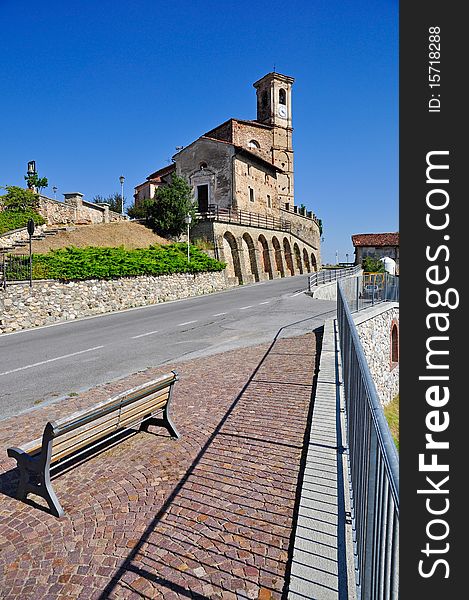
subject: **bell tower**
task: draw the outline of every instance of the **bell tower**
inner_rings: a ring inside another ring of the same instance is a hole
[[[256,89],[257,95],[257,121],[267,125],[274,125],[286,128],[292,128],[291,95],[291,88],[294,81],[292,77],[287,76],[277,73],[269,73],[253,84]]]
[[[291,89],[294,82],[294,78],[278,73],[270,72],[252,85],[256,88],[257,100],[257,122],[272,127],[272,162],[284,172],[278,176],[278,194],[280,205],[284,209],[286,204],[291,210],[294,202],[293,160],[292,137],[292,116]]]

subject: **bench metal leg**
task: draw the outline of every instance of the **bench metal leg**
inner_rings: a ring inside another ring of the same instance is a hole
[[[41,492],[36,492],[44,498],[48,504],[51,511],[54,515],[60,518],[65,514],[63,509],[56,495],[51,483],[50,478],[50,474],[48,470],[44,473],[40,475],[40,484]]]
[[[33,493],[45,499],[50,509],[51,513],[58,517],[64,516],[64,511],[55,493],[50,480],[49,464],[43,460],[42,456],[35,459],[30,457],[20,449],[16,448],[11,448],[7,451],[9,456],[16,459],[19,472],[19,481],[17,489],[16,496],[19,500],[26,500],[29,493]]]
[[[167,411],[165,411],[164,418],[165,425],[168,430],[170,434],[173,438],[178,439],[180,436],[178,432]]]
[[[159,418],[154,417],[150,417],[146,419],[141,423],[140,427],[140,431],[148,432],[148,427],[151,425],[157,426],[161,426],[165,427],[173,438],[177,439],[180,437],[174,425],[169,417],[163,416]]]

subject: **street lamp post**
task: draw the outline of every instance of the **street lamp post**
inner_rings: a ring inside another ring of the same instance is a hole
[[[124,198],[123,187],[125,179],[125,178],[122,174],[119,178],[119,179],[121,186],[121,214],[124,215]]]
[[[190,253],[189,234],[190,226],[192,219],[191,215],[187,214],[185,218],[185,222],[187,226],[187,258],[188,264],[190,261]]]

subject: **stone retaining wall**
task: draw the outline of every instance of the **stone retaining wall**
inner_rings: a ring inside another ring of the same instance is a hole
[[[223,290],[229,287],[224,271],[211,273],[189,274],[180,274],[156,277],[147,277],[123,278],[112,280],[92,280],[63,283],[56,281],[35,281],[31,288],[28,283],[8,286],[5,290],[0,290],[0,333],[7,333],[19,330],[120,310],[201,295]]]
[[[399,365],[391,362],[391,331],[394,322],[399,328],[399,304],[386,302],[354,314],[354,320],[376,389],[382,404],[384,405],[391,401],[399,391]]]
[[[26,227],[24,227],[19,229],[7,232],[7,233],[0,235],[0,249],[11,246],[16,242],[21,241],[29,241],[29,235]],[[35,235],[39,234],[47,229],[47,225],[43,225],[35,226]],[[24,253],[29,253],[29,249]]]
[[[64,194],[64,203],[41,195],[39,201],[39,207],[38,211],[46,220],[49,225],[66,224],[89,224],[106,223],[115,221],[126,220],[127,217],[115,212],[109,210],[108,204],[98,205],[83,200],[83,194],[75,192]]]

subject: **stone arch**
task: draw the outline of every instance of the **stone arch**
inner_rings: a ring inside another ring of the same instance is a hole
[[[243,234],[242,241],[245,269],[246,273],[253,276],[255,281],[259,282],[259,274],[257,262],[256,251],[253,240],[250,234],[246,232]]]
[[[261,258],[261,267],[263,270],[263,272],[268,274],[269,279],[273,279],[273,273],[271,263],[269,250],[268,243],[264,235],[262,233],[258,238],[259,255]]]
[[[293,261],[292,253],[290,244],[287,238],[284,238],[283,243],[284,254],[285,256],[285,260],[287,268],[292,276],[295,274],[294,268]]]
[[[298,244],[295,242],[293,249],[297,269],[298,269],[300,274],[303,274],[303,267],[300,250]]]
[[[281,278],[285,276],[284,266],[283,263],[282,252],[279,240],[274,236],[272,238],[272,243],[274,250],[276,269],[280,274]]]
[[[391,325],[391,338],[390,342],[391,348],[391,369],[395,367],[399,362],[399,332],[398,323],[394,318]]]
[[[303,251],[303,260],[305,268],[307,273],[311,272],[310,265],[310,263],[308,253],[306,248],[304,248]]]
[[[315,256],[314,253],[311,253],[311,272],[317,272],[318,268],[317,267],[317,261]]]
[[[237,277],[240,284],[243,283],[238,247],[232,232],[226,231],[223,237],[223,246],[225,261],[227,265],[226,270],[228,277]]]

